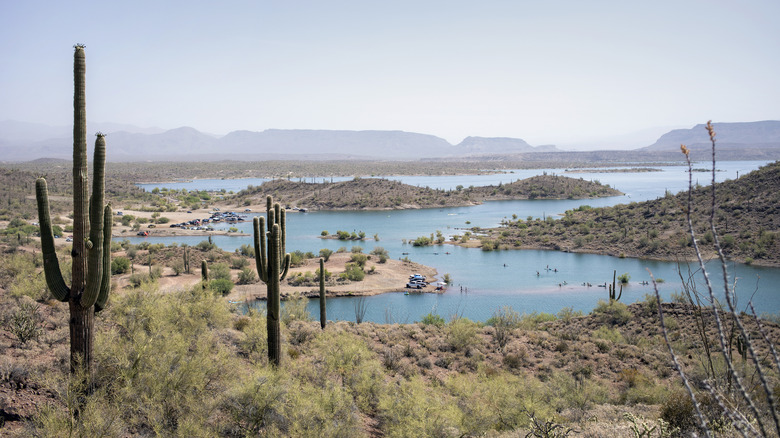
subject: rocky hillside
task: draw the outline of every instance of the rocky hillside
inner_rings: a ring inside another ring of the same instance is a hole
[[[574,211],[568,211],[561,220],[510,221],[507,225],[487,232],[492,245],[501,248],[542,248],[608,254],[617,256],[644,257],[671,260],[694,257],[686,219],[687,191],[676,195],[669,193],[661,199],[601,208],[582,207]],[[717,184],[715,223],[725,255],[737,261],[776,266],[780,265],[780,162],[774,162],[738,179]],[[711,187],[699,187],[694,190],[692,218],[700,247],[707,257],[714,256],[714,236],[709,230],[708,222],[711,209]]]
[[[454,190],[443,190],[412,186],[395,181],[375,178],[356,178],[349,181],[333,183],[310,183],[279,180],[267,182],[260,186],[241,191],[237,196],[238,201],[247,205],[259,203],[267,195],[271,195],[287,206],[314,209],[380,210],[385,209],[408,209],[475,205],[490,200],[529,199],[580,199],[594,197],[615,196],[623,194],[607,186],[589,181],[561,176],[543,175],[522,180],[509,184],[493,186],[462,188]]]

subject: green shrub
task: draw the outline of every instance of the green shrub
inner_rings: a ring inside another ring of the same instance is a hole
[[[654,316],[658,314],[659,303],[658,299],[654,293],[645,293],[645,299],[642,303],[642,316]]]
[[[5,325],[9,332],[13,334],[21,346],[25,345],[30,341],[39,339],[43,332],[43,321],[38,311],[38,304],[29,298],[24,297],[17,302],[16,308],[12,310]]]
[[[498,245],[495,241],[488,239],[482,239],[481,242],[481,247],[482,251],[491,251],[496,250],[498,249]]]
[[[443,317],[437,314],[430,313],[422,317],[420,322],[424,325],[433,325],[439,327],[443,327],[446,323]]]
[[[222,278],[216,278],[209,281],[209,288],[216,293],[223,296],[228,295],[234,286],[234,283],[230,279]]]
[[[238,279],[237,284],[251,284],[257,282],[257,276],[254,269],[247,267],[243,267],[240,271],[238,275]]]
[[[599,316],[599,320],[603,323],[611,325],[622,325],[626,323],[631,319],[632,315],[628,309],[627,305],[619,301],[613,300],[607,301],[603,300],[599,300],[596,307],[592,312],[598,316]]]
[[[290,265],[294,267],[301,266],[305,261],[305,253],[299,250],[297,250],[290,253],[291,258],[290,259]]]
[[[561,320],[568,323],[575,317],[579,317],[583,315],[582,311],[576,311],[571,307],[563,307],[557,315],[557,319]]]
[[[389,254],[387,250],[382,247],[376,247],[371,251],[371,255],[373,255],[377,257],[380,264],[384,263],[388,260],[389,256]]]
[[[480,342],[477,336],[477,324],[466,318],[457,318],[449,323],[447,327],[446,334],[447,341],[454,351],[465,351],[471,347],[476,345]]]
[[[365,277],[365,273],[362,268],[355,264],[350,263],[346,265],[346,270],[340,274],[339,273],[339,278],[345,279],[351,281],[362,281]]]
[[[386,393],[384,377],[384,367],[379,360],[376,354],[369,349],[365,342],[359,337],[342,332],[326,330],[316,337],[309,345],[313,357],[323,358],[315,365],[317,369],[311,370],[308,364],[300,364],[307,367],[304,373],[313,385],[327,388],[333,380],[340,382],[353,395],[354,403],[361,412],[376,412],[381,397]]]
[[[365,265],[369,257],[365,254],[359,253],[352,253],[350,261],[353,263],[362,268],[366,266]]]
[[[556,316],[548,313],[543,313],[533,312],[529,314],[523,313],[520,319],[520,327],[526,330],[534,330],[538,329],[539,325],[545,322],[552,321],[556,320]]]
[[[285,373],[283,368],[263,367],[253,370],[242,382],[227,393],[222,404],[232,423],[247,436],[259,436],[269,425],[269,420],[281,410],[283,402],[292,382],[289,376]]]
[[[181,274],[184,270],[184,264],[182,260],[175,260],[171,265],[172,270],[173,270],[175,275],[177,276]]]
[[[201,251],[206,252],[217,248],[217,245],[209,242],[208,240],[204,240],[195,245],[195,248]]]
[[[254,258],[255,254],[254,247],[251,245],[246,244],[242,244],[236,251],[241,255]]]
[[[231,281],[232,279],[230,269],[227,264],[223,263],[217,263],[210,265],[208,271],[210,279],[225,279]]]
[[[415,376],[408,380],[402,380],[396,388],[383,396],[380,402],[378,415],[385,426],[385,434],[388,438],[395,437],[429,437],[462,436],[458,427],[462,419],[462,414],[451,398],[442,396],[429,390],[425,382],[419,377]]]
[[[234,269],[241,269],[248,266],[250,264],[248,259],[241,257],[234,257],[236,258],[231,258],[231,268]]]
[[[324,259],[325,262],[327,262],[332,254],[333,254],[333,251],[329,249],[325,248],[321,249],[320,248],[319,255],[320,257]]]
[[[125,257],[120,256],[113,259],[111,263],[111,275],[117,275],[124,274],[130,270],[130,264],[131,264],[130,260]]]
[[[150,284],[155,282],[155,280],[149,273],[145,272],[137,272],[129,276],[128,281],[132,287],[137,288],[145,284]]]
[[[494,337],[499,346],[499,349],[503,349],[507,343],[513,330],[520,326],[521,316],[517,311],[508,306],[505,306],[500,309],[495,311],[492,317],[487,320],[486,325],[494,326],[495,332]]]
[[[602,325],[597,329],[593,331],[592,335],[594,338],[609,341],[616,344],[625,343],[625,340],[620,331],[616,328],[612,328]]]
[[[96,403],[91,419],[117,424],[118,433],[104,431],[80,434],[80,436],[123,435],[128,430],[153,430],[163,436],[209,436],[220,435],[214,426],[203,420],[213,414],[224,397],[218,396],[234,378],[239,362],[238,358],[228,353],[228,348],[217,342],[212,328],[228,326],[233,319],[225,301],[198,286],[191,289],[163,294],[150,289],[130,291],[112,297],[112,304],[104,311],[113,323],[95,333],[96,388],[110,388],[110,398],[105,392],[92,395],[86,399]],[[39,434],[45,436],[64,436],[63,431]],[[66,410],[63,416],[68,419]]]
[[[21,297],[26,296],[31,298],[36,301],[41,301],[45,300],[51,296],[45,281],[45,276],[36,269],[36,265],[40,263],[39,259],[34,258],[31,254],[19,252],[6,256],[0,256],[0,265],[10,284],[6,286],[11,296],[16,297]],[[68,257],[65,261],[60,255],[61,261],[64,265],[62,269],[63,276],[68,276],[70,273],[70,261]]]
[[[308,299],[301,294],[297,294],[284,301],[284,303],[281,309],[281,315],[280,319],[284,325],[288,325],[293,321],[311,321],[311,316],[307,309]]]
[[[163,271],[163,267],[159,265],[153,265],[151,269],[150,279],[155,280],[162,277]]]
[[[419,247],[420,246],[428,246],[432,244],[432,240],[429,237],[425,236],[421,236],[412,241],[413,246]]]

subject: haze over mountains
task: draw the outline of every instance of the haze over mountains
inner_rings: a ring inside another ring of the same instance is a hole
[[[720,123],[714,124],[716,132],[716,140],[718,145],[725,148],[744,147],[763,149],[769,149],[780,148],[780,121],[760,121],[758,122],[728,123]],[[710,147],[710,140],[704,124],[700,124],[690,129],[675,129],[663,135],[652,145],[639,149],[647,151],[679,150],[681,143],[691,148]]]
[[[468,137],[456,145],[433,135],[400,131],[293,130],[235,131],[219,137],[188,127],[166,130],[155,128],[140,128],[128,125],[91,123],[87,132],[106,132],[109,145],[108,161],[205,161],[209,160],[346,159],[416,160],[425,159],[497,157],[537,154],[548,156],[567,153],[551,145],[533,146],[521,139],[509,138]],[[0,124],[0,161],[23,161],[44,158],[70,159],[72,152],[72,128],[3,120]],[[719,147],[756,154],[763,158],[780,157],[780,120],[742,123],[716,123]],[[652,145],[636,150],[636,154],[664,155],[678,151],[681,143],[696,148],[708,147],[710,141],[702,124],[690,129],[673,130],[663,135]]]

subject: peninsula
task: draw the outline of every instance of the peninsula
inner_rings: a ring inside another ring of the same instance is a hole
[[[483,248],[512,249],[547,249],[665,260],[689,260],[695,257],[687,223],[688,191],[674,195],[670,192],[658,199],[593,209],[586,205],[567,211],[561,219],[511,220],[496,228],[471,230],[478,234]],[[780,242],[777,225],[780,221],[780,162],[775,162],[734,180],[716,183],[716,204],[714,220],[721,246],[726,256],[734,261],[767,266],[780,266]],[[708,224],[711,208],[711,187],[695,187],[691,197],[692,221],[696,226],[697,241],[704,256],[710,258],[715,257],[714,238]],[[468,246],[475,246],[473,238]]]
[[[580,178],[552,175],[540,175],[506,184],[464,188],[460,186],[453,190],[434,189],[429,187],[419,187],[385,179],[375,178],[355,178],[349,181],[313,183],[276,180],[243,190],[229,200],[240,205],[259,205],[266,195],[271,195],[287,206],[319,210],[391,210],[465,206],[474,205],[493,200],[548,199],[583,199],[622,195],[624,194],[606,185]]]

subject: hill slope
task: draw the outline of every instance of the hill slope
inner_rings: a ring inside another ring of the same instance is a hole
[[[314,209],[380,210],[389,209],[408,209],[475,205],[488,200],[531,199],[539,198],[556,199],[579,199],[593,197],[616,196],[623,194],[607,186],[589,181],[561,176],[544,175],[530,178],[499,186],[474,187],[457,190],[442,190],[413,186],[390,180],[374,178],[358,178],[348,181],[333,183],[310,183],[281,180],[270,181],[256,187],[239,192],[237,196],[239,203],[259,203],[267,195],[271,195],[285,205]]]
[[[644,257],[671,260],[694,257],[686,221],[687,191],[674,195],[668,193],[665,197],[654,200],[600,208],[583,207],[575,211],[569,210],[561,220],[510,221],[506,226],[486,231],[492,243],[504,248],[542,248],[608,254],[617,256]],[[780,162],[775,162],[739,178],[717,184],[715,223],[725,254],[733,260],[780,267]],[[711,188],[701,187],[694,190],[692,219],[701,249],[707,257],[714,257],[714,241],[708,225]]]

